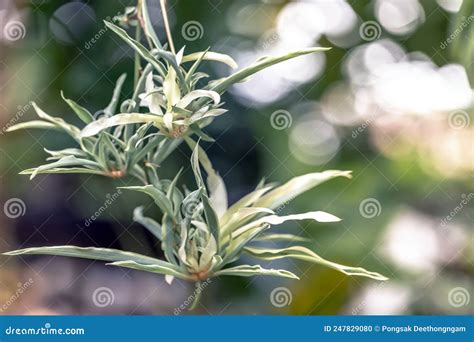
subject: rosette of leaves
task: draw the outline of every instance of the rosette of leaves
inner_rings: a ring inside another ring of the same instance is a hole
[[[156,168],[184,140],[189,141],[192,136],[208,141],[214,141],[202,130],[216,118],[226,112],[221,101],[221,95],[233,84],[244,81],[257,72],[273,65],[299,56],[329,50],[319,47],[304,49],[273,57],[264,57],[225,78],[214,80],[207,80],[210,76],[198,70],[204,61],[211,61],[223,63],[234,69],[238,66],[231,56],[207,50],[185,55],[184,47],[176,53],[174,47],[171,35],[168,35],[170,49],[161,43],[151,23],[146,1],[142,0],[137,7],[129,7],[118,22],[125,26],[141,25],[146,35],[148,48],[128,35],[126,31],[110,22],[105,22],[106,26],[136,51],[137,56],[145,62],[143,69],[139,63],[138,75],[132,98],[124,101],[117,112],[120,91],[126,76],[119,77],[112,100],[99,118],[95,118],[88,110],[70,99],[63,98],[84,123],[85,127],[80,128],[66,122],[60,118],[49,116],[34,103],[34,107],[41,120],[23,123],[10,127],[10,131],[27,128],[58,129],[68,134],[78,143],[78,148],[69,148],[56,151],[45,150],[51,155],[48,159],[51,163],[23,171],[22,174],[31,174],[32,178],[40,173],[89,173],[108,176],[116,178],[131,175],[145,184],[157,184],[158,178]]]
[[[37,174],[72,173],[86,173],[118,178],[128,175],[135,177],[145,184],[158,181],[154,165],[147,161],[152,160],[157,164],[161,163],[172,151],[178,143],[166,139],[164,135],[157,133],[149,133],[150,125],[144,125],[133,131],[120,127],[103,130],[94,137],[85,137],[81,135],[81,128],[69,123],[58,117],[53,117],[41,109],[37,104],[33,102],[33,108],[40,119],[18,124],[8,128],[9,132],[24,129],[47,129],[60,131],[70,136],[76,142],[77,147],[58,150],[45,150],[50,156],[47,160],[52,162],[35,168],[24,170],[20,174],[30,174],[33,179]],[[112,98],[107,107],[93,115],[88,110],[72,100],[67,98],[61,93],[64,100],[83,123],[87,125],[105,118],[113,118],[117,115],[117,111],[121,90],[126,77],[124,73],[117,81]],[[121,111],[128,111],[133,109],[135,101],[131,99],[122,103],[120,107]],[[98,113],[102,118],[96,118]]]
[[[143,70],[138,59],[133,97],[117,108],[124,75],[119,79],[111,101],[100,118],[96,118],[86,109],[69,99],[63,98],[83,122],[85,127],[80,128],[48,115],[35,104],[34,108],[41,120],[22,123],[12,127],[10,131],[26,128],[56,129],[67,133],[76,141],[78,147],[49,152],[51,163],[22,172],[34,176],[40,173],[90,173],[114,177],[130,174],[146,185],[125,188],[145,193],[151,197],[159,208],[162,215],[160,222],[143,215],[143,208],[134,209],[134,218],[160,240],[166,261],[135,253],[106,248],[64,246],[29,248],[10,252],[5,255],[43,254],[74,257],[106,261],[110,265],[135,269],[165,275],[168,283],[177,278],[198,283],[209,278],[228,275],[241,276],[269,275],[299,279],[289,270],[265,268],[258,264],[248,265],[236,264],[244,253],[257,259],[272,260],[290,258],[312,262],[327,266],[349,275],[385,280],[381,274],[358,267],[350,267],[326,260],[305,246],[305,239],[295,235],[270,233],[271,227],[293,220],[311,220],[319,222],[334,222],[339,220],[336,216],[320,211],[284,216],[277,216],[278,208],[302,193],[335,177],[350,177],[350,171],[327,171],[299,176],[280,186],[262,183],[252,192],[228,207],[225,184],[213,168],[205,153],[195,141],[195,137],[205,140],[213,140],[202,131],[216,117],[224,113],[220,96],[232,85],[245,80],[260,70],[298,56],[326,50],[325,48],[309,48],[274,57],[265,57],[225,78],[204,82],[208,76],[198,70],[203,61],[218,61],[236,69],[235,61],[229,56],[209,51],[185,54],[183,48],[176,53],[167,24],[168,45],[162,45],[152,27],[145,0],[140,0],[136,8],[129,8],[122,21],[145,31],[148,48],[129,36],[126,31],[109,22],[105,24],[135,50],[137,56],[145,61]],[[172,180],[160,180],[155,168],[184,140],[193,150],[191,164],[197,187],[195,191],[181,190],[177,186],[179,174]],[[293,245],[283,248],[264,248],[254,243],[263,241],[285,241]],[[201,165],[207,174],[207,184],[202,178]]]
[[[169,284],[175,277],[189,281],[200,282],[212,277],[225,276],[274,276],[299,279],[297,275],[287,270],[281,269],[265,268],[258,264],[235,264],[244,253],[257,259],[272,260],[287,258],[298,259],[323,265],[352,276],[360,276],[380,280],[388,279],[379,273],[367,271],[363,268],[346,266],[325,259],[303,245],[305,239],[297,235],[270,233],[271,227],[293,220],[310,220],[318,222],[336,222],[341,220],[335,216],[322,211],[316,211],[284,216],[277,215],[274,210],[306,191],[324,182],[336,177],[350,177],[350,172],[333,170],[308,174],[294,178],[280,186],[261,183],[257,188],[228,208],[226,190],[223,180],[213,169],[203,150],[196,144],[191,160],[191,163],[197,186],[195,191],[182,191],[177,188],[179,173],[173,181],[161,181],[158,187],[152,185],[125,187],[124,189],[146,193],[152,198],[162,213],[161,223],[143,215],[143,207],[138,207],[134,212],[134,220],[141,224],[160,240],[166,261],[156,259],[134,253],[102,248],[84,248],[72,246],[30,248],[6,253],[6,255],[41,254],[67,256],[108,261],[110,265],[165,275]],[[260,247],[254,243],[264,241],[286,241],[293,245],[282,248]],[[201,174],[200,162],[208,175],[206,185]]]
[[[199,71],[202,61],[212,61],[224,63],[234,69],[238,66],[231,56],[206,50],[189,54],[185,54],[184,46],[176,53],[164,49],[157,39],[151,24],[144,24],[147,32],[151,32],[150,37],[154,47],[150,50],[128,35],[126,31],[109,22],[105,22],[106,26],[120,37],[140,55],[147,63],[142,76],[146,79],[145,93],[140,94],[141,104],[148,108],[148,113],[126,113],[117,115],[112,118],[103,118],[90,124],[80,133],[84,137],[94,136],[103,130],[114,126],[151,123],[170,139],[177,138],[194,134],[205,140],[212,141],[202,130],[216,118],[227,111],[223,109],[220,95],[235,83],[243,81],[261,70],[283,61],[307,54],[329,50],[327,48],[318,47],[299,50],[281,56],[261,58],[253,64],[246,67],[225,78],[205,82],[204,86],[199,87],[201,80],[207,79],[209,75]],[[147,15],[143,16],[145,22],[147,22]]]

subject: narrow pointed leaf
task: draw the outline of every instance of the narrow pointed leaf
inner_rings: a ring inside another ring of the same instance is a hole
[[[237,213],[241,209],[252,205],[261,197],[267,192],[272,189],[272,186],[265,186],[267,187],[260,188],[248,194],[242,198],[230,207],[220,219],[221,225],[226,225],[236,212]]]
[[[197,143],[189,137],[186,137],[185,140],[189,147],[193,150],[193,165],[197,164],[195,158],[197,158],[199,163],[201,164],[208,175],[207,182],[210,198],[209,196],[210,203],[219,218],[223,215],[227,209],[228,205],[227,191],[223,180],[215,170],[213,167],[211,162],[203,148]],[[195,166],[199,169],[199,165]],[[196,155],[194,155],[195,151]]]
[[[142,3],[142,13],[144,24],[145,33],[152,41],[157,48],[162,48],[162,45],[153,27],[152,23],[148,9],[148,5],[147,0],[143,0]]]
[[[82,168],[76,167],[70,167],[68,168],[57,168],[42,170],[37,170],[36,168],[32,168],[21,171],[19,174],[24,175],[30,175],[34,173],[35,175],[40,174],[89,174],[102,175],[104,176],[108,174],[104,171],[93,169]]]
[[[259,241],[282,241],[301,242],[310,242],[311,240],[312,239],[291,234],[285,234],[274,233],[270,234],[266,234],[259,237],[254,240]]]
[[[152,197],[157,206],[165,213],[169,214],[169,215],[173,216],[173,212],[172,205],[170,201],[163,192],[152,185],[148,185],[144,186],[140,186],[120,187],[123,189],[141,192],[145,193],[151,197]]]
[[[287,54],[279,56],[262,58],[253,64],[244,68],[229,76],[212,84],[209,90],[213,90],[219,93],[223,92],[235,83],[239,82],[256,73],[264,69],[281,62],[300,56],[313,53],[325,51],[329,51],[329,48],[316,47],[314,48],[309,48],[297,51],[291,52]]]
[[[63,130],[76,140],[79,140],[80,130],[76,127],[65,122],[63,119],[50,116],[40,108],[39,108],[35,102],[32,103],[32,104],[38,116],[42,119],[50,122]]]
[[[314,212],[309,212],[301,214],[290,215],[286,216],[280,216],[274,215],[266,216],[243,226],[237,229],[233,232],[233,236],[236,237],[250,232],[257,227],[261,226],[263,224],[278,225],[291,220],[313,220],[319,222],[337,222],[341,220],[337,217],[328,213],[320,211],[316,211]]]
[[[117,262],[114,262],[107,265],[122,267],[133,269],[141,271],[160,274],[165,275],[173,276],[182,279],[186,280],[190,280],[189,276],[176,269],[169,266],[173,266],[170,264],[168,266],[158,265],[144,264],[138,263],[134,261],[121,261]]]
[[[108,21],[104,21],[105,25],[115,33],[121,38],[130,46],[143,58],[149,63],[163,76],[166,74],[162,66],[150,52],[141,44],[129,36],[126,31]]]
[[[34,169],[31,175],[30,179],[32,179],[39,173],[44,173],[50,170],[58,168],[62,168],[72,166],[83,167],[81,166],[100,169],[101,168],[100,164],[90,160],[77,158],[73,156],[67,156],[49,164],[42,165]]]
[[[361,276],[383,281],[389,279],[384,276],[376,272],[371,272],[359,267],[351,267],[332,262],[324,259],[306,247],[298,246],[294,246],[281,249],[271,249],[248,247],[245,248],[245,252],[260,259],[269,260],[274,260],[284,258],[292,258],[312,262],[335,269],[347,275],[354,276]]]
[[[223,63],[227,65],[233,69],[236,69],[238,66],[234,59],[228,55],[209,51],[201,51],[203,52],[198,52],[187,55],[183,57],[182,62],[183,63],[187,62],[196,61],[202,58],[204,60],[215,61]]]
[[[31,121],[17,124],[16,124],[7,128],[6,131],[8,132],[12,132],[17,130],[26,129],[52,129],[61,130],[63,129],[54,124],[44,121],[36,120]]]
[[[242,265],[234,267],[228,268],[218,271],[213,274],[215,276],[243,276],[245,277],[262,275],[267,276],[276,276],[289,278],[296,279],[300,279],[294,274],[286,270],[276,269],[265,269],[258,265],[251,266],[247,265]]]
[[[87,153],[79,149],[75,148],[67,148],[62,150],[56,151],[49,150],[45,148],[44,151],[51,155],[51,158],[60,159],[63,157],[69,156],[71,155],[76,157],[83,158],[87,157]]]
[[[63,99],[75,113],[84,123],[88,124],[94,120],[94,119],[91,113],[86,109],[78,104],[74,101],[65,97],[63,91],[61,91],[61,96]]]
[[[135,253],[106,248],[85,247],[69,246],[55,246],[51,247],[36,247],[23,249],[9,252],[3,254],[8,256],[29,255],[46,255],[61,256],[79,258],[112,262],[132,260],[143,264],[168,266],[168,263],[161,260]]]
[[[217,250],[219,253],[220,245],[219,243],[220,239],[220,234],[218,217],[216,213],[210,204],[208,197],[204,194],[201,198],[203,203],[204,211],[207,223],[211,233],[214,237],[217,243]]]
[[[214,257],[218,252],[217,242],[213,235],[210,235],[209,238],[208,242],[201,255],[199,262],[199,266],[201,270],[204,270],[209,269],[211,263]]]
[[[264,207],[272,209],[275,209],[289,202],[301,194],[322,183],[336,177],[344,177],[351,178],[351,172],[349,171],[328,170],[326,171],[316,173],[312,173],[296,177],[269,192],[264,195],[254,203],[255,206]]]
[[[220,101],[220,96],[217,92],[213,91],[205,90],[194,90],[183,97],[176,105],[178,107],[183,109],[187,107],[193,101],[200,98],[211,98],[215,105],[217,105]]]
[[[143,207],[137,207],[134,211],[133,216],[133,220],[138,223],[144,226],[148,231],[154,235],[157,239],[162,240],[162,236],[161,231],[162,229],[160,224],[153,219],[148,217],[143,216]]]
[[[174,105],[178,103],[181,98],[181,94],[179,86],[176,79],[176,72],[174,69],[170,68],[164,80],[163,85],[163,91],[165,96],[167,100],[167,106],[168,106],[167,110],[170,111]]]
[[[81,135],[82,138],[86,137],[90,137],[95,135],[108,128],[120,125],[134,124],[139,123],[150,123],[148,122],[158,123],[162,122],[162,118],[158,116],[154,115],[137,113],[130,113],[128,114],[118,114],[108,118],[105,117],[91,123],[82,130]]]
[[[127,76],[126,74],[123,74],[117,79],[112,98],[108,105],[104,110],[106,116],[110,116],[115,115],[117,108],[117,106],[119,101],[122,88]]]

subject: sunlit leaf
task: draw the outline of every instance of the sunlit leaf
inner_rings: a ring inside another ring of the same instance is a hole
[[[210,86],[210,89],[219,93],[223,92],[232,85],[243,80],[256,73],[262,70],[271,66],[290,59],[304,55],[313,53],[327,51],[331,48],[315,47],[313,48],[309,48],[292,52],[279,56],[262,58],[253,64],[248,66],[225,78],[215,82]]]
[[[234,59],[228,55],[209,51],[205,51],[201,52],[198,52],[187,55],[183,57],[182,62],[183,63],[187,62],[196,61],[202,58],[204,60],[215,61],[220,62],[226,64],[232,68],[232,69],[236,69],[238,66]]]
[[[165,266],[170,264],[164,261],[139,254],[113,249],[103,248],[68,246],[54,246],[50,247],[37,247],[22,249],[5,253],[3,254],[8,256],[21,255],[45,255],[62,256],[80,258],[112,262],[132,260],[142,264],[155,265],[161,265]]]
[[[312,173],[296,177],[284,184],[268,192],[260,198],[253,204],[256,206],[275,209],[288,202],[305,192],[320,184],[336,177],[342,177],[351,178],[351,172],[349,171],[328,170],[326,171],[316,173]]]
[[[102,118],[98,120],[91,123],[84,128],[80,134],[82,138],[93,136],[108,128],[113,127],[118,125],[122,125],[142,123],[162,123],[163,119],[158,116],[148,114],[134,113],[129,113],[127,114],[118,114],[111,117],[106,118]]]
[[[276,276],[289,278],[296,279],[300,278],[293,273],[286,270],[276,269],[265,269],[258,265],[251,266],[249,265],[241,265],[234,267],[228,268],[218,271],[213,274],[215,276],[243,276],[245,277],[262,275],[267,276]]]
[[[120,261],[116,262],[110,263],[108,265],[121,267],[133,269],[141,271],[160,274],[165,275],[170,275],[182,279],[190,281],[191,277],[183,273],[179,270],[172,267],[170,267],[174,265],[168,263],[167,266],[151,264],[143,264],[133,261]]]
[[[62,130],[62,128],[56,125],[49,122],[37,120],[32,120],[34,121],[30,121],[13,125],[7,128],[6,131],[8,132],[12,132],[17,130],[26,129],[51,129]]]
[[[124,83],[126,79],[126,74],[123,74],[117,79],[116,84],[113,93],[112,99],[110,101],[108,105],[104,110],[105,115],[107,116],[111,116],[116,114],[117,107],[119,100],[121,91]]]
[[[345,274],[352,276],[358,276],[367,277],[378,280],[389,280],[386,277],[376,272],[370,272],[360,267],[351,267],[332,262],[324,259],[312,251],[305,247],[299,246],[292,246],[287,248],[279,249],[257,248],[253,247],[246,247],[245,252],[260,259],[269,260],[274,260],[284,258],[291,258],[303,260],[320,264],[337,270]]]
[[[94,119],[91,113],[86,109],[78,104],[74,101],[65,97],[63,92],[61,90],[61,96],[63,99],[75,113],[83,122],[87,124],[93,121]]]

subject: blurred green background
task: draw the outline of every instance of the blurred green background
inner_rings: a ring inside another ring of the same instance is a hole
[[[364,267],[391,277],[387,283],[349,277],[319,266],[302,263],[272,263],[272,267],[284,265],[301,276],[301,280],[218,278],[207,287],[198,314],[296,314],[300,315],[359,314],[474,314],[474,230],[474,130],[473,126],[474,42],[474,4],[471,0],[281,1],[216,0],[212,1],[168,0],[168,7],[176,47],[185,45],[187,53],[207,49],[233,55],[241,67],[262,56],[314,45],[334,47],[328,53],[301,58],[269,69],[223,96],[229,111],[206,129],[217,141],[205,146],[216,168],[225,179],[231,203],[255,187],[261,178],[282,182],[294,176],[328,169],[353,170],[353,180],[336,179],[313,190],[284,206],[282,214],[322,209],[343,218],[343,222],[330,224],[293,224],[293,232],[312,238],[311,248],[324,257],[345,264]],[[33,246],[66,244],[112,247],[161,256],[159,246],[132,218],[133,208],[150,202],[146,197],[129,193],[120,196],[91,226],[84,222],[129,179],[114,181],[98,177],[71,175],[40,176],[31,181],[19,171],[44,163],[44,150],[72,146],[67,137],[53,132],[4,132],[9,125],[35,118],[29,101],[36,101],[47,113],[78,123],[59,95],[61,91],[94,113],[107,106],[116,79],[123,72],[129,73],[122,99],[131,96],[133,75],[133,51],[104,27],[102,20],[109,20],[135,2],[131,1],[7,1],[0,3],[0,206],[0,252]],[[0,314],[174,314],[194,289],[179,281],[169,287],[162,277],[107,267],[101,263],[50,257],[0,258]],[[162,177],[172,177],[190,155],[183,147],[160,169]],[[151,0],[151,15],[163,41],[165,37],[158,0]],[[205,65],[212,76],[226,76],[228,69]],[[7,213],[13,199],[18,205],[19,213]],[[101,291],[107,299],[104,306],[96,300]],[[191,181],[192,175],[189,171],[183,181]]]

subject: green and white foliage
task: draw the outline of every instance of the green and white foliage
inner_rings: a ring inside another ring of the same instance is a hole
[[[143,192],[152,198],[162,214],[161,222],[144,216],[142,206],[134,210],[134,220],[141,224],[160,240],[166,258],[166,262],[127,252],[99,249],[86,249],[72,246],[33,248],[7,253],[8,255],[39,254],[64,255],[109,261],[111,265],[129,268],[166,275],[169,282],[175,277],[195,281],[201,281],[212,277],[226,275],[245,276],[268,275],[298,279],[298,276],[287,270],[277,269],[267,269],[259,265],[233,265],[245,253],[257,259],[270,260],[286,258],[298,259],[323,265],[352,276],[361,276],[381,280],[387,280],[381,274],[358,267],[350,267],[326,260],[308,248],[298,244],[279,249],[257,247],[253,243],[261,241],[282,240],[291,243],[305,242],[299,236],[288,234],[270,234],[271,227],[295,220],[309,220],[317,222],[334,222],[341,221],[337,216],[321,211],[316,211],[279,217],[274,211],[285,202],[322,183],[336,177],[350,177],[350,172],[334,170],[308,174],[294,178],[281,186],[261,184],[252,192],[231,206],[227,207],[227,194],[223,180],[212,168],[207,157],[196,143],[191,161],[196,183],[196,191],[182,191],[176,186],[180,172],[173,181],[163,180],[157,185],[134,186],[122,188],[134,191]],[[207,174],[207,183],[204,182],[200,166],[200,161]]]
[[[40,173],[89,173],[109,176],[115,178],[130,175],[147,184],[156,181],[154,166],[161,164],[168,155],[187,137],[195,136],[207,141],[214,141],[201,130],[227,111],[222,107],[221,96],[232,84],[244,81],[257,72],[273,65],[302,55],[329,50],[319,47],[295,51],[281,56],[261,58],[254,63],[222,79],[209,80],[209,75],[198,70],[204,61],[208,61],[226,64],[231,69],[237,69],[237,63],[229,56],[207,50],[186,54],[184,47],[176,53],[165,48],[158,39],[150,20],[145,1],[140,1],[140,15],[135,8],[127,8],[127,16],[135,14],[142,20],[123,20],[128,23],[142,22],[149,46],[146,47],[128,35],[126,31],[110,22],[104,24],[131,47],[142,61],[132,98],[126,100],[118,106],[125,74],[119,78],[109,105],[102,111],[103,115],[96,118],[85,108],[70,99],[63,98],[83,123],[85,127],[79,127],[66,123],[63,119],[51,116],[34,104],[36,112],[41,120],[23,123],[10,127],[9,131],[34,128],[59,130],[71,136],[77,144],[77,148],[54,151],[47,151],[51,156],[47,159],[53,162],[22,172],[33,177]],[[201,83],[206,84],[200,88]]]
[[[135,209],[132,217],[160,240],[166,261],[128,252],[104,248],[88,248],[68,246],[29,248],[10,252],[5,255],[47,254],[107,261],[109,265],[165,275],[169,283],[175,278],[198,282],[217,276],[247,276],[267,275],[298,279],[298,276],[287,270],[266,268],[258,264],[245,265],[238,262],[243,254],[265,261],[287,258],[297,259],[326,266],[351,276],[361,276],[379,280],[387,280],[381,274],[358,267],[350,267],[326,260],[305,246],[308,240],[296,235],[270,232],[272,227],[296,220],[308,220],[318,222],[338,222],[339,218],[322,210],[285,216],[278,216],[278,208],[303,193],[335,177],[350,177],[350,172],[334,170],[308,174],[294,178],[280,186],[261,182],[257,188],[229,207],[224,181],[213,168],[209,159],[196,140],[213,141],[203,130],[217,117],[225,113],[221,96],[235,83],[244,81],[259,71],[278,63],[303,55],[328,50],[318,47],[296,51],[281,56],[265,57],[221,79],[209,80],[209,76],[199,70],[204,61],[223,63],[235,70],[237,66],[232,57],[207,50],[188,54],[183,47],[176,53],[168,27],[168,44],[161,44],[150,20],[146,0],[141,0],[137,8],[128,8],[125,16],[127,25],[140,25],[146,37],[147,46],[129,36],[125,30],[107,21],[106,26],[135,50],[139,67],[136,71],[135,88],[132,98],[125,100],[119,107],[119,99],[125,76],[119,78],[109,105],[103,111],[103,115],[97,118],[74,101],[62,97],[83,123],[80,128],[47,114],[34,103],[34,108],[41,120],[22,123],[12,127],[10,131],[33,128],[58,130],[67,134],[77,143],[77,147],[54,151],[48,151],[50,163],[21,172],[33,176],[42,173],[89,173],[113,177],[131,176],[140,181],[140,186],[131,186],[124,189],[145,193],[153,199],[161,214],[160,221],[144,216],[142,206]],[[173,180],[159,179],[157,167],[184,141],[192,150],[191,166],[196,183],[193,191],[183,190],[178,186],[179,172]],[[288,248],[262,248],[262,241],[286,241]],[[201,167],[207,176],[205,182],[201,172]],[[127,17],[136,15],[135,21]]]

